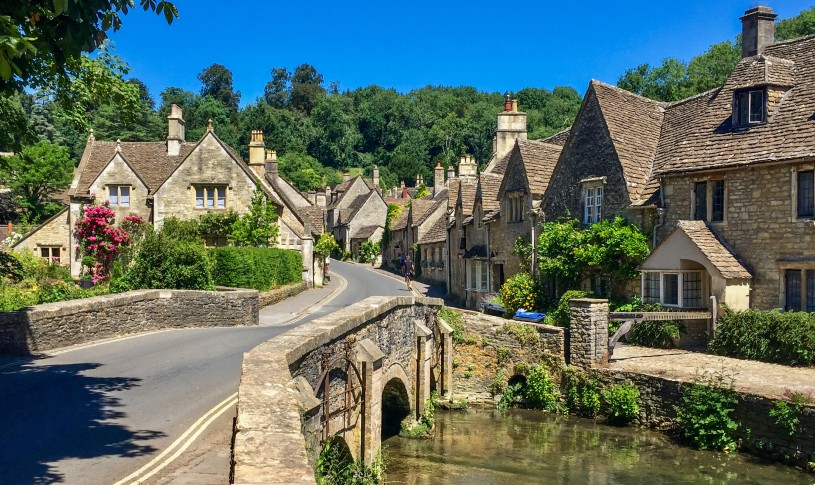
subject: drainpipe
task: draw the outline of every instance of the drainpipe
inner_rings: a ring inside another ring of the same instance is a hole
[[[490,229],[489,224],[482,224],[486,227],[487,233],[486,241],[487,259],[487,263],[488,269],[487,267],[488,277],[488,284],[487,293],[490,293],[492,290],[492,274],[491,262]]]

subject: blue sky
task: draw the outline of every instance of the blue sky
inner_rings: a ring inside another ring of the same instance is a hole
[[[221,63],[233,72],[235,87],[242,92],[242,106],[260,96],[274,66],[292,68],[302,63],[312,63],[328,82],[338,81],[342,90],[375,84],[404,92],[427,85],[472,86],[485,91],[511,91],[530,86],[550,89],[559,85],[572,86],[582,94],[591,78],[614,83],[625,69],[644,62],[657,63],[670,56],[688,60],[716,42],[735,38],[742,28],[739,18],[745,10],[759,4],[754,0],[713,1],[649,1],[485,2],[481,1],[343,2],[316,0],[305,2],[174,0],[181,15],[170,27],[156,15],[135,11],[125,17],[122,30],[111,36],[118,54],[132,67],[131,76],[144,80],[155,97],[166,87],[175,86],[197,92],[201,89],[196,74],[213,63]],[[784,19],[812,6],[812,1],[785,0],[767,3]]]

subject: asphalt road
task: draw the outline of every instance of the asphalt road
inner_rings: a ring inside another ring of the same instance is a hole
[[[50,483],[93,484],[114,483],[145,464],[167,447],[205,413],[237,390],[243,353],[293,326],[282,326],[175,330],[153,333],[76,350],[45,358],[31,358],[18,362],[0,361],[0,484]],[[400,282],[360,267],[332,261],[331,270],[348,280],[344,291],[317,311],[297,321],[296,326],[374,295],[407,295],[407,289]]]

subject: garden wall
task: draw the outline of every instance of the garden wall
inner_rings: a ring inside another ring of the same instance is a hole
[[[217,292],[189,290],[139,290],[90,298],[38,305],[14,312],[0,313],[0,354],[11,355],[29,354],[114,337],[155,330],[175,328],[236,326],[258,325],[258,291],[237,289]]]
[[[305,281],[295,283],[270,290],[259,292],[259,308],[263,308],[270,305],[277,303],[290,297],[296,295],[305,290],[307,286]]]

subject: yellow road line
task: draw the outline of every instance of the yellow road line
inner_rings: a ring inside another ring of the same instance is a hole
[[[200,418],[166,449],[152,460],[137,470],[113,485],[122,485],[126,483],[141,483],[142,480],[147,478],[166,466],[174,460],[193,443],[195,439],[218,417],[237,403],[237,392],[229,396],[224,400],[206,413]],[[140,475],[144,474],[152,467],[179,446],[181,447],[178,451],[165,461],[155,470],[145,477],[139,478]],[[186,439],[191,435],[190,439]]]

